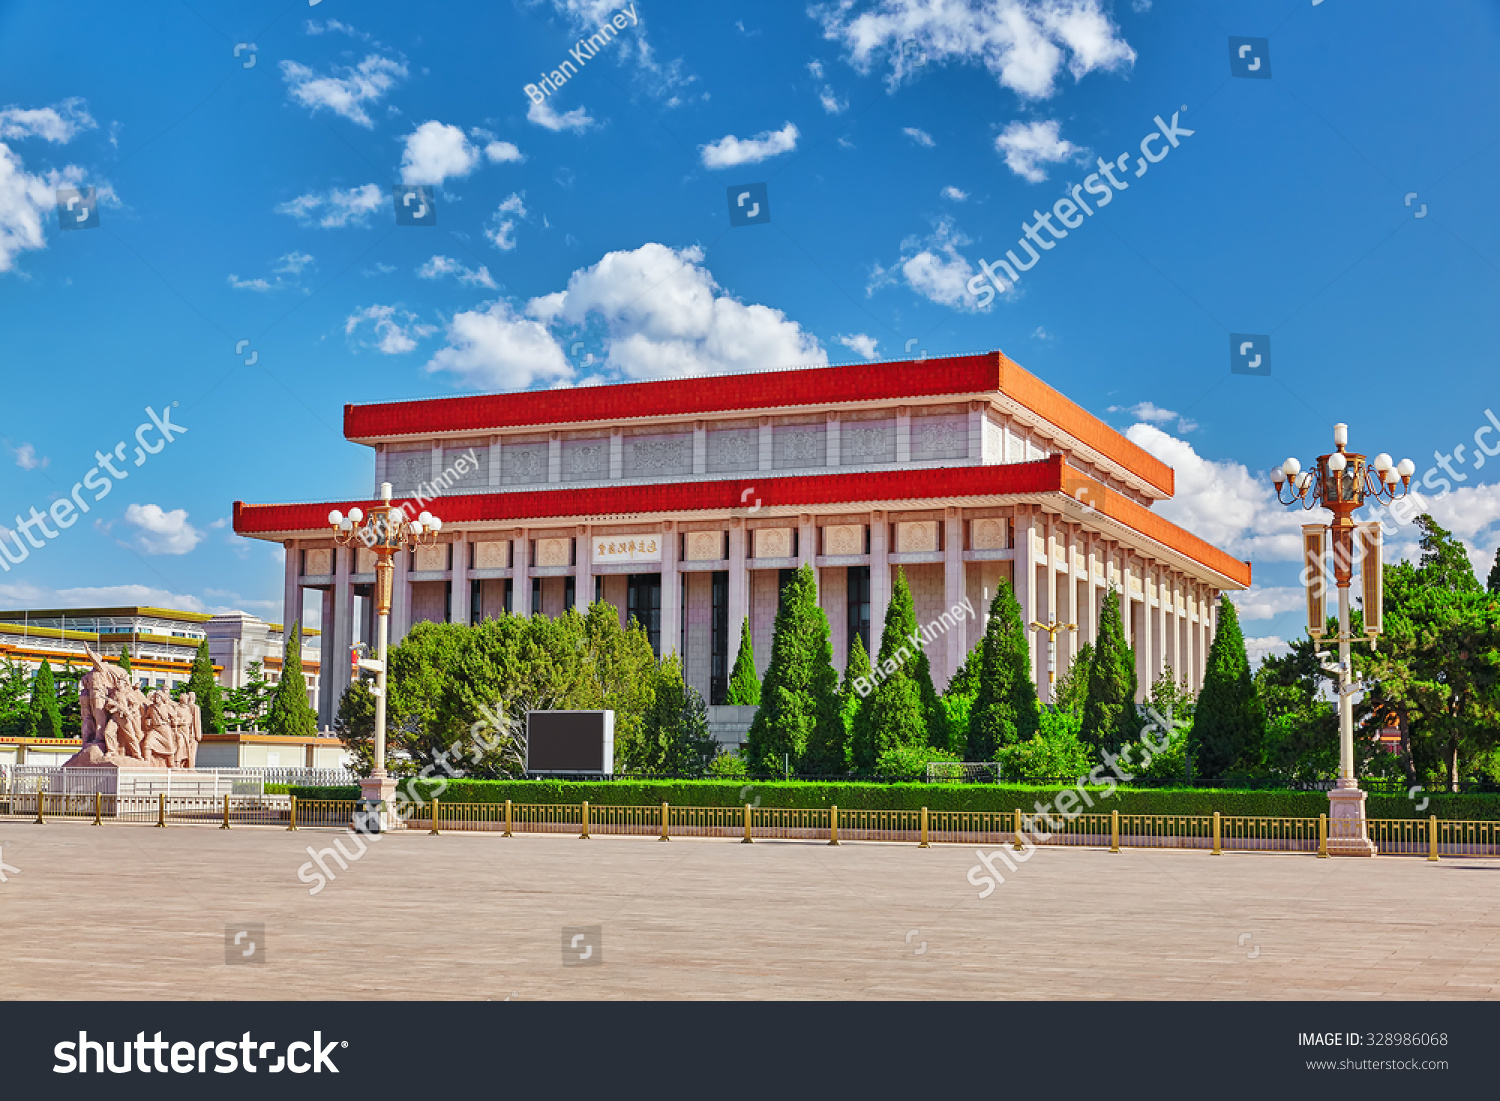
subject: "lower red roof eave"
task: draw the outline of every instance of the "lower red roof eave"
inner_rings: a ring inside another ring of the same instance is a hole
[[[878,472],[777,476],[751,475],[700,482],[605,486],[454,495],[414,505],[437,512],[449,528],[470,523],[537,521],[564,517],[607,516],[761,509],[787,510],[861,502],[887,502],[1074,492],[1079,475],[1058,454],[1038,462]],[[1099,511],[1234,581],[1249,585],[1251,568],[1123,497],[1091,481],[1103,495]],[[277,537],[290,533],[327,534],[329,510],[359,506],[367,510],[378,502],[364,500],[297,504],[233,504],[234,532],[246,536]]]

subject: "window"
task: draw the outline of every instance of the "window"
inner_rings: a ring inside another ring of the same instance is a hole
[[[848,645],[851,649],[854,640],[857,636],[868,653],[870,645],[870,604],[871,572],[869,566],[847,567],[847,601]]]
[[[542,601],[542,579],[539,577],[532,577],[532,593],[530,610],[533,615],[540,613]]]
[[[469,623],[474,624],[479,623],[483,617],[482,592],[483,580],[475,578],[470,581],[470,610]],[[509,611],[507,600],[507,611]]]
[[[729,672],[729,619],[728,602],[729,576],[727,571],[716,571],[712,574],[711,587],[711,654],[710,703],[717,705],[725,704]]]
[[[564,579],[564,611],[572,610],[575,604],[576,592],[576,575],[567,575]]]
[[[627,575],[627,620],[633,616],[646,630],[654,654],[660,655],[660,644],[661,573]]]

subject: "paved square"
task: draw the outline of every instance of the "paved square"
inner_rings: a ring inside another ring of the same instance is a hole
[[[975,846],[789,842],[601,837],[392,834],[375,840],[343,870],[325,857],[334,876],[316,896],[298,875],[309,854],[349,835],[325,830],[170,828],[0,822],[4,858],[22,871],[0,886],[0,927],[6,932],[0,998],[357,999],[779,998],[984,999],[1029,998],[1492,998],[1500,988],[1500,860],[1401,858],[1322,860],[1295,855],[1041,849],[983,900],[966,876],[977,861]],[[256,930],[276,946],[259,966],[227,966],[223,940],[230,925]],[[575,936],[595,926],[610,947],[602,965],[565,966],[558,953],[560,929]]]

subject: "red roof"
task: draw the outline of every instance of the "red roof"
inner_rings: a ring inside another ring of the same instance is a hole
[[[856,502],[890,502],[1066,493],[1133,529],[1224,576],[1249,586],[1251,568],[1135,503],[1072,470],[1059,454],[1038,462],[877,472],[729,478],[685,483],[557,488],[500,493],[450,495],[422,506],[435,509],[449,527],[478,522],[535,522],[564,517],[626,517],[642,514],[745,509],[757,501],[763,509],[805,509]],[[327,515],[334,507],[344,512],[356,505],[368,510],[376,501],[358,501],[258,505],[234,502],[234,530],[241,535],[272,535],[280,533],[328,533]]]
[[[347,439],[369,441],[389,438],[658,417],[680,417],[762,409],[872,401],[1003,393],[1170,497],[1174,486],[1172,469],[997,351],[981,355],[630,383],[612,385],[345,406],[344,429]]]

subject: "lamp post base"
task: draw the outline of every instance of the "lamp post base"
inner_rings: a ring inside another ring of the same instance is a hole
[[[404,825],[395,811],[396,779],[380,772],[360,781],[361,797],[355,809],[355,828],[370,833],[382,833],[403,829]]]
[[[1340,780],[1337,786],[1329,791],[1330,808],[1327,849],[1330,856],[1358,856],[1367,857],[1376,855],[1376,846],[1368,838],[1365,817],[1366,793],[1359,789],[1355,781]]]

